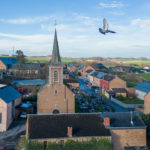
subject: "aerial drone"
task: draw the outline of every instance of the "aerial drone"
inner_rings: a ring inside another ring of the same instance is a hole
[[[109,27],[109,26],[106,19],[104,17],[103,22],[103,29],[101,28],[99,28],[99,32],[105,35],[107,33],[116,33],[116,32],[108,29]]]

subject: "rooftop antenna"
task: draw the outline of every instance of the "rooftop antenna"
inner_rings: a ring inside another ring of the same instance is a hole
[[[130,122],[132,126],[134,125],[133,120],[133,112],[132,111],[130,112],[131,116],[131,121]]]

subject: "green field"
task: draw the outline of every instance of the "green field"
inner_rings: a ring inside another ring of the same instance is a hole
[[[28,64],[29,63],[34,63],[39,61],[41,63],[47,63],[51,60],[50,59],[49,57],[27,57],[26,59]],[[62,58],[62,62],[64,63],[75,62],[80,62],[80,60],[78,59],[66,58]]]
[[[150,64],[150,60],[139,60],[141,59],[137,60],[125,59],[113,59],[112,62],[120,63],[127,64],[134,64],[141,65]]]
[[[146,81],[150,82],[150,73],[146,73],[142,74],[138,74],[135,76],[139,77],[143,77]]]

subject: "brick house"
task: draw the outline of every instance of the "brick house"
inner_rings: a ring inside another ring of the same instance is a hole
[[[28,117],[27,124],[26,137],[30,140],[39,141],[41,142],[48,141],[61,143],[59,142],[65,142],[68,140],[81,141],[85,141],[89,140],[93,138],[99,139],[103,138],[110,139],[110,133],[109,129],[106,129],[103,123],[103,121],[98,113],[93,114],[95,113],[90,114],[88,113],[84,114],[86,113],[81,114],[80,113],[76,114],[67,114],[45,115],[29,115]],[[37,126],[36,127],[36,128],[33,127]]]
[[[148,92],[146,96],[145,94],[144,101],[144,106],[142,107],[137,107],[135,108],[136,110],[141,112],[145,114],[150,114],[150,92]]]
[[[124,88],[113,88],[109,90],[113,93],[110,94],[113,95],[115,97],[121,96],[126,97],[128,96],[128,91]]]
[[[18,64],[14,64],[10,65],[10,67],[8,69],[9,72],[13,72],[15,76],[18,72],[18,71],[24,74],[34,74],[32,75],[36,74],[35,75],[40,73],[41,71],[41,67],[39,63],[27,63],[23,65],[22,68],[18,69]]]
[[[37,110],[39,114],[42,113],[74,113],[75,111],[75,96],[71,90],[66,86],[63,83],[63,64],[62,64],[59,52],[59,50],[57,38],[57,33],[55,29],[54,41],[53,48],[52,57],[49,68],[49,81],[42,87],[38,93],[38,99]]]
[[[92,74],[93,78],[93,85],[100,87],[100,80],[102,79],[105,74],[106,73],[100,72],[96,72],[98,71],[95,72]]]
[[[76,64],[72,63],[70,63],[67,65],[67,69],[70,71],[68,72],[76,72],[77,70]]]
[[[136,87],[136,89],[135,93],[138,98],[142,100],[144,100],[145,97],[150,90],[150,83],[148,82],[143,82],[139,83]]]
[[[132,114],[132,118],[133,124],[131,124],[131,114],[129,113],[100,113],[102,114],[96,113],[80,113],[76,114],[62,114],[52,115],[48,114],[42,115],[29,115],[27,121],[26,138],[30,140],[41,142],[49,141],[52,142],[63,143],[67,141],[67,140],[82,141],[87,141],[93,138],[100,139],[104,138],[109,139],[112,141],[115,150],[124,150],[125,147],[141,146],[144,147],[146,146],[146,127],[142,120],[141,119],[138,114],[134,113]]]
[[[0,90],[0,132],[5,131],[6,131],[12,122],[15,117],[17,117],[19,112],[14,108],[19,105],[21,102],[21,97],[22,95],[15,89],[11,86],[1,85]]]
[[[146,127],[144,123],[141,119],[139,115],[136,113],[132,113],[132,114],[127,112],[125,113],[119,113],[115,112],[117,113],[103,113],[102,116],[104,118],[106,118],[108,123],[107,124],[106,128],[109,129],[110,129],[112,140],[113,145],[115,150],[124,150],[126,146],[127,147],[137,147],[135,146],[144,147],[146,146]]]
[[[150,92],[147,92],[149,93],[145,96],[144,101],[144,114],[150,114]]]
[[[127,88],[126,83],[126,82],[117,76],[107,75],[105,75],[100,81],[100,85],[103,89],[108,90],[114,88],[122,88],[126,89]]]
[[[94,68],[92,66],[88,65],[87,67],[86,65],[81,73],[81,75],[87,77],[87,76],[90,71],[94,70]]]
[[[109,73],[107,72],[109,72],[108,68],[103,65],[104,64],[99,63],[95,63],[91,65],[93,68],[95,70],[99,72]]]

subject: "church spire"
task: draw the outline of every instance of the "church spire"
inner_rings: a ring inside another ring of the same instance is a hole
[[[51,61],[50,65],[61,65],[61,60],[59,50],[58,42],[57,37],[57,32],[55,28],[54,42],[53,45],[53,49]]]

